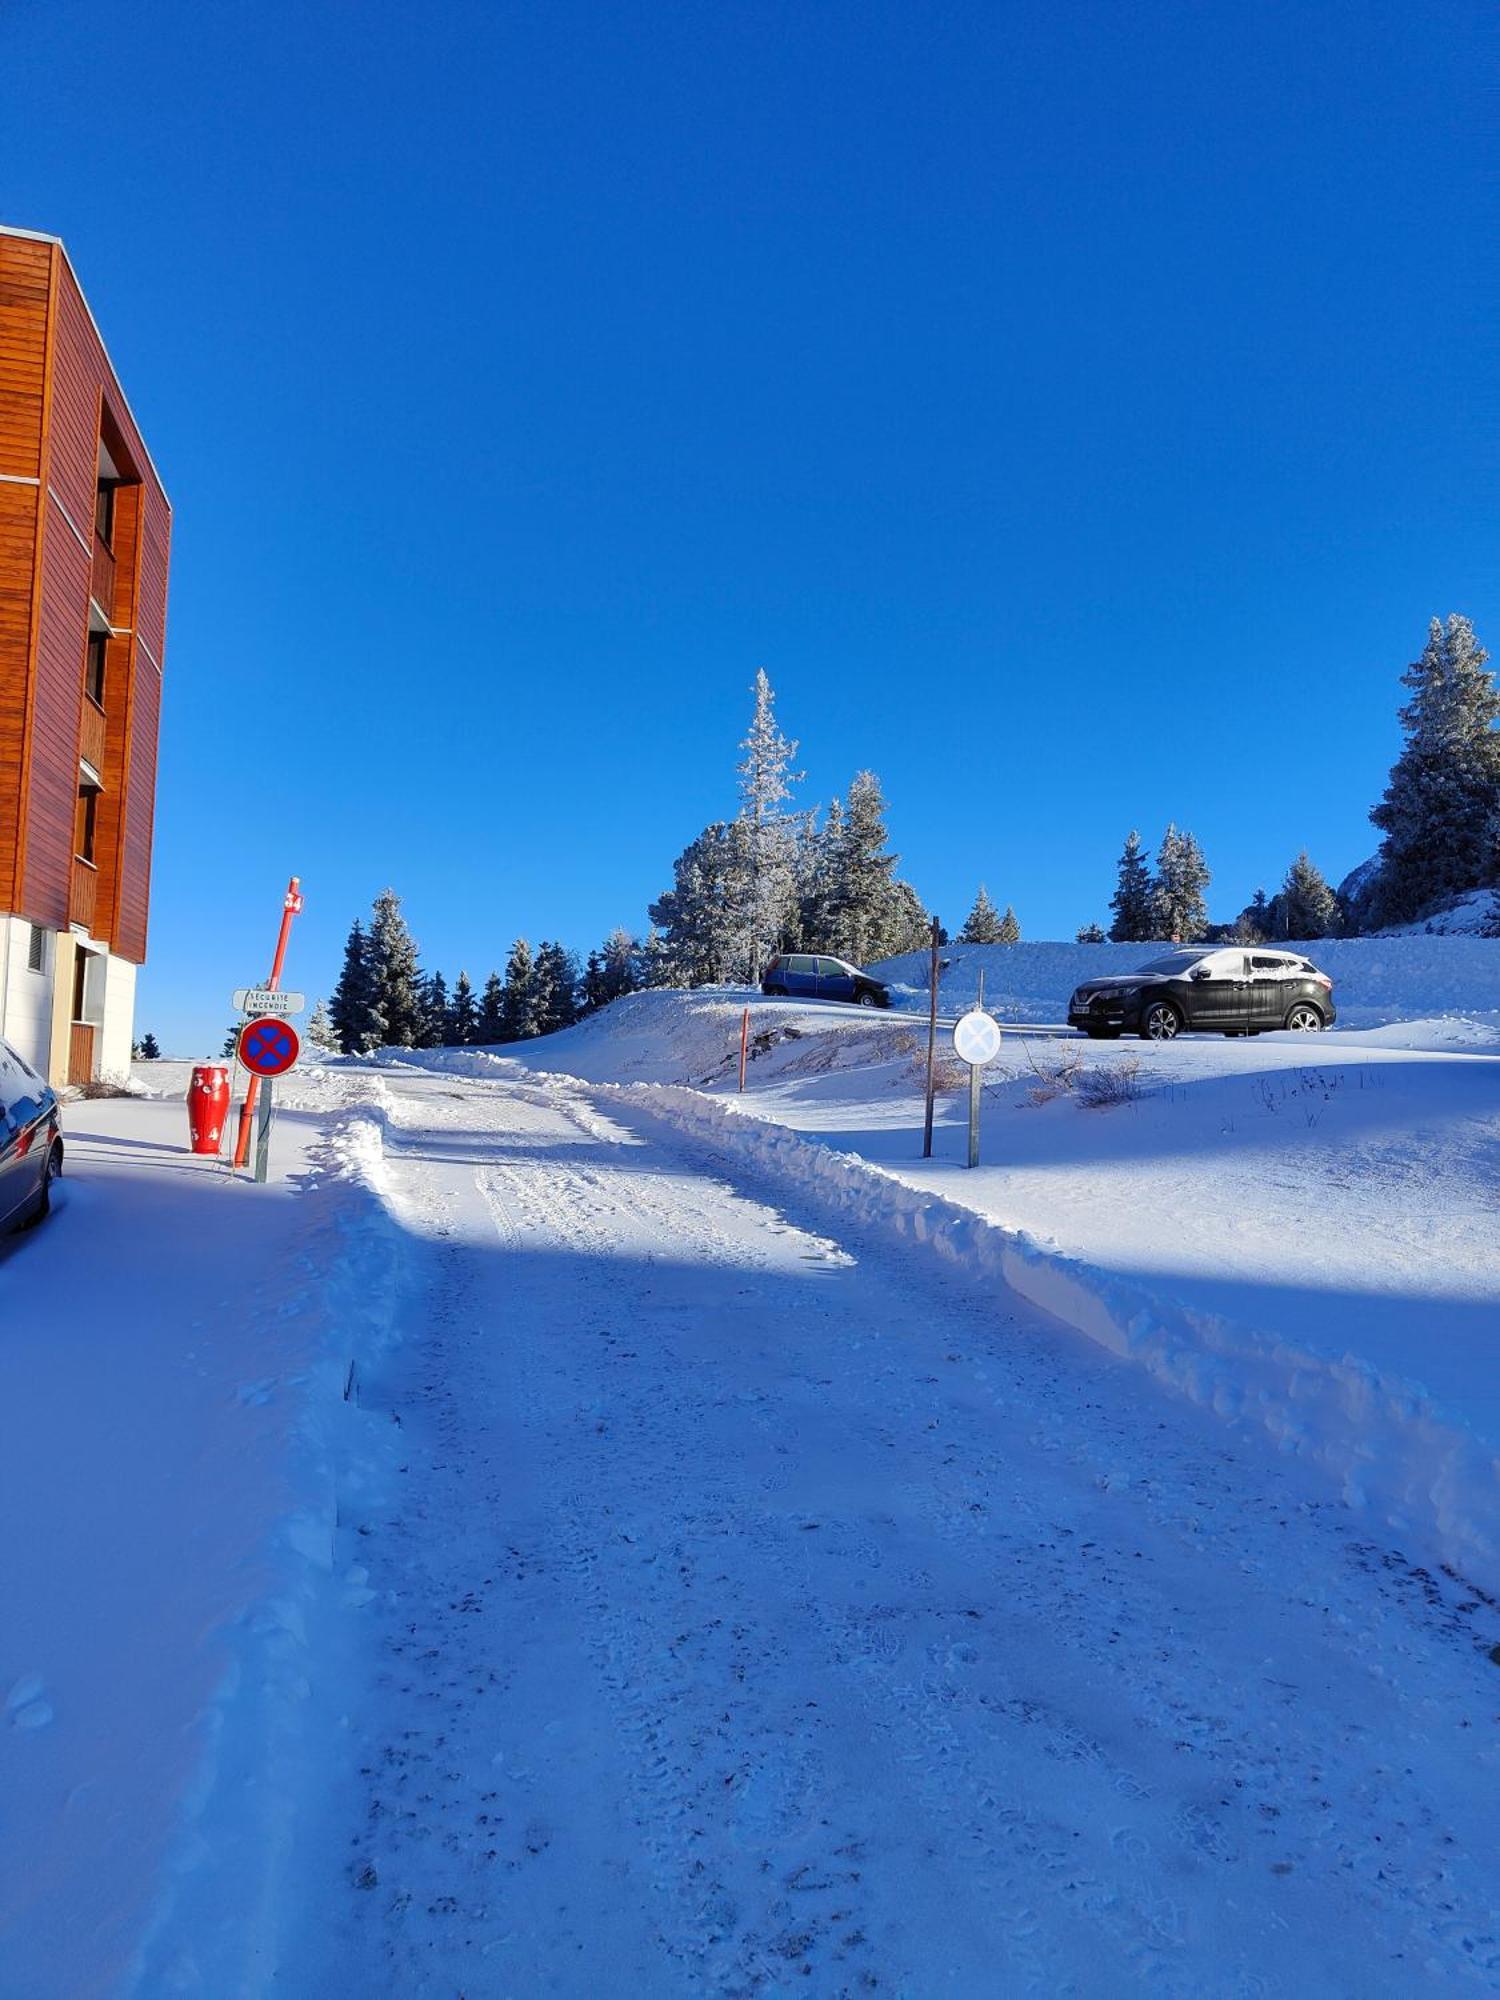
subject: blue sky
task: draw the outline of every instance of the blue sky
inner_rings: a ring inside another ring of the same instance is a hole
[[[1207,848],[1215,915],[1230,916],[1305,844],[1334,879],[1374,848],[1367,817],[1397,748],[1397,677],[1435,613],[1465,610],[1496,646],[1492,88],[1496,35],[1479,4],[734,5],[105,5],[11,0],[0,20],[0,217],[64,237],[174,501],[176,519],[151,944],[137,1021],[186,1053],[219,1040],[232,986],[264,973],[286,874],[306,880],[288,981],[326,991],[350,920],[387,881],[400,889],[427,963],[482,976],[520,933],[587,947],[618,921],[639,927],[684,843],[729,811],[753,672],[766,666],[818,802],[869,766],[884,779],[904,873],[955,928],[981,879],[1040,937],[1104,916],[1123,833],[1186,823]]]

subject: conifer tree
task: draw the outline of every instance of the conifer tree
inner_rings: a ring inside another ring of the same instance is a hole
[[[447,1046],[468,1046],[476,1040],[477,1012],[472,984],[466,971],[461,969],[454,986],[448,1013],[445,1041]]]
[[[1386,924],[1403,923],[1421,915],[1433,902],[1496,879],[1500,872],[1500,697],[1487,656],[1467,618],[1452,614],[1445,625],[1434,617],[1422,656],[1401,677],[1412,696],[1398,714],[1408,737],[1371,819],[1384,832],[1375,897],[1377,921]]]
[[[1156,936],[1185,943],[1201,940],[1208,926],[1208,915],[1203,893],[1211,877],[1195,836],[1169,823],[1158,850],[1157,875],[1152,901]]]
[[[797,864],[797,941],[802,949],[815,952],[842,952],[840,870],[844,835],[843,804],[837,796],[832,798],[820,827],[815,812],[804,816],[799,836]]]
[[[674,886],[648,908],[651,923],[660,933],[659,959],[671,972],[669,983],[691,986],[727,981],[736,975],[743,950],[743,924],[739,905],[743,898],[741,859],[744,837],[722,821],[705,828],[674,862]]]
[[[637,990],[639,986],[636,939],[622,927],[616,927],[605,939],[602,954],[602,982],[605,1000],[610,1001]]]
[[[989,896],[985,885],[981,883],[974,903],[959,934],[959,943],[992,944],[1002,942],[1000,913]]]
[[[492,970],[485,980],[474,1037],[479,1044],[490,1045],[505,1039],[505,1023],[502,981],[497,971]]]
[[[329,1052],[337,1050],[338,1044],[331,1017],[323,999],[319,997],[308,1020],[306,1038],[313,1047]]]
[[[1251,902],[1240,913],[1231,929],[1230,936],[1233,942],[1250,944],[1263,943],[1271,936],[1274,922],[1274,912],[1263,888],[1257,888]]]
[[[422,979],[419,989],[420,1012],[417,1039],[413,1045],[425,1049],[444,1046],[446,1038],[449,1002],[446,982],[441,972],[437,971]]]
[[[1138,831],[1132,830],[1128,836],[1118,865],[1118,884],[1109,904],[1114,916],[1108,936],[1115,942],[1142,942],[1153,938],[1154,899],[1149,860]]]
[[[560,943],[544,941],[539,948],[536,963],[537,1005],[539,1033],[548,1034],[572,1025],[577,1019],[576,995],[579,975],[576,962]]]
[[[539,1032],[537,983],[535,965],[529,942],[523,937],[514,942],[507,964],[502,999],[503,1040],[511,1041],[533,1038]]]
[[[331,998],[329,1013],[338,1047],[345,1055],[365,1052],[377,1044],[377,1028],[374,1016],[368,942],[362,922],[356,918],[347,937],[342,968]]]
[[[372,994],[372,1013],[380,1017],[382,1038],[387,1045],[402,1047],[415,1047],[422,1023],[421,977],[416,946],[401,912],[400,898],[388,887],[375,898],[368,941],[368,956]]]
[[[1012,906],[1008,905],[1000,922],[997,942],[1008,945],[1020,942],[1021,932],[1017,917]]]
[[[160,1058],[160,1046],[154,1034],[148,1031],[141,1039],[138,1052],[140,1059],[144,1061],[154,1061]]]
[[[1335,935],[1340,927],[1337,898],[1304,849],[1288,870],[1280,893],[1275,900],[1275,936],[1284,939],[1310,940]]]
[[[232,1025],[227,1032],[219,1053],[221,1057],[226,1058],[234,1057],[237,1052],[239,1035],[244,1024],[242,1020]]]
[[[1085,926],[1080,927],[1076,933],[1076,941],[1081,944],[1094,944],[1106,942],[1106,935],[1102,928],[1096,923],[1091,923]]]
[[[739,865],[733,901],[741,935],[742,976],[757,984],[767,960],[777,950],[794,909],[794,826],[783,808],[801,774],[791,770],[798,744],[786,738],[775,721],[773,689],[763,668],[757,674],[754,686],[755,703],[749,731],[741,746],[739,837],[736,850]]]
[[[831,858],[841,954],[863,965],[923,944],[928,921],[919,899],[909,885],[896,880],[894,871],[900,857],[887,850],[886,807],[877,776],[864,770],[852,780],[843,817],[838,850]]]
[[[591,950],[587,958],[583,981],[585,1010],[592,1012],[606,1004],[603,961],[599,950]]]

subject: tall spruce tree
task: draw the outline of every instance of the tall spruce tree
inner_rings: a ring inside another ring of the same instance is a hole
[[[836,796],[832,798],[820,826],[815,812],[804,817],[799,836],[797,864],[797,944],[807,952],[842,952],[841,931],[840,870],[844,828],[842,801]]]
[[[757,984],[767,961],[779,946],[793,914],[795,893],[795,825],[783,808],[801,774],[792,770],[798,744],[785,737],[775,719],[773,690],[764,670],[758,671],[754,685],[754,709],[739,768],[740,797],[737,894],[734,899],[743,956],[741,975]]]
[[[959,934],[959,943],[992,944],[1001,942],[1001,916],[989,895],[985,885],[981,883],[974,903]]]
[[[1209,924],[1204,892],[1211,878],[1202,851],[1193,835],[1169,823],[1158,850],[1156,879],[1153,896],[1153,921],[1156,936],[1188,944],[1202,939]]]
[[[886,804],[876,775],[862,770],[853,778],[844,811],[838,851],[832,857],[841,953],[863,965],[921,945],[928,922],[919,899],[909,885],[898,881],[894,872],[900,857],[887,849]]]
[[[612,1001],[639,989],[638,947],[634,936],[622,927],[616,927],[606,937],[602,950],[602,983],[605,1000]]]
[[[401,912],[400,897],[388,887],[375,898],[368,940],[373,1014],[379,1017],[383,1042],[394,1047],[414,1047],[422,1027],[421,976],[416,945]]]
[[[441,971],[435,971],[423,980],[421,988],[421,1016],[418,1041],[415,1045],[423,1049],[440,1047],[446,1044],[449,1012],[449,999],[446,981]]]
[[[537,1007],[539,1032],[546,1034],[571,1026],[577,1018],[576,993],[578,982],[577,964],[560,942],[544,940],[539,948],[536,963]]]
[[[1109,902],[1114,915],[1109,934],[1111,940],[1118,942],[1141,942],[1151,940],[1157,933],[1153,930],[1154,910],[1153,884],[1148,857],[1138,831],[1132,829],[1127,838],[1119,861],[1117,889]]]
[[[583,979],[584,1007],[587,1012],[595,1011],[607,1003],[605,988],[603,957],[598,950],[591,950],[587,958]]]
[[[1289,868],[1274,906],[1274,935],[1282,939],[1311,940],[1335,935],[1341,926],[1337,898],[1304,849]]]
[[[1469,619],[1451,614],[1445,625],[1434,617],[1423,653],[1401,676],[1412,697],[1398,713],[1408,737],[1371,819],[1384,832],[1375,895],[1375,918],[1382,924],[1405,923],[1423,914],[1434,902],[1500,878],[1500,693]]]
[[[461,969],[454,986],[448,1013],[446,1040],[447,1046],[465,1046],[476,1041],[477,1011],[472,984],[466,970]]]
[[[362,921],[355,919],[346,941],[342,968],[331,998],[329,1012],[338,1047],[344,1055],[362,1053],[376,1045],[376,1025],[373,1019],[372,992],[368,942]]]
[[[488,1045],[498,1043],[505,1038],[505,1023],[503,993],[503,983],[497,971],[492,970],[486,979],[483,989],[474,1038],[479,1044]]]
[[[330,1053],[335,1052],[339,1045],[329,1011],[323,999],[318,998],[307,1023],[306,1038],[312,1047]]]
[[[743,925],[736,906],[743,893],[739,878],[743,838],[722,821],[705,828],[674,862],[674,886],[649,906],[650,921],[660,935],[659,956],[671,973],[670,983],[691,987],[730,980],[737,975],[743,946]]]
[[[505,1041],[516,1041],[535,1037],[539,1031],[537,982],[535,965],[529,942],[523,937],[514,942],[507,963],[502,1001]]]
[[[1020,941],[1021,933],[1018,920],[1012,906],[1007,905],[999,926],[997,942],[1009,945]]]

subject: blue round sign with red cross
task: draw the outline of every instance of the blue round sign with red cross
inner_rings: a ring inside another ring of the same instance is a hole
[[[283,1018],[261,1017],[246,1022],[240,1033],[237,1053],[239,1062],[254,1075],[264,1078],[275,1078],[288,1072],[296,1063],[300,1054],[300,1040],[294,1028]]]

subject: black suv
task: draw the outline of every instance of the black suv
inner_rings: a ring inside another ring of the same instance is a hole
[[[1074,991],[1068,1010],[1068,1023],[1094,1038],[1116,1037],[1127,1029],[1149,1039],[1168,1040],[1187,1029],[1238,1035],[1284,1029],[1315,1031],[1329,1027],[1336,1018],[1331,979],[1301,955],[1288,951],[1240,947],[1208,948],[1177,948],[1128,975],[1087,980]]]
[[[783,995],[851,1002],[865,1006],[888,1008],[891,1004],[890,990],[885,984],[847,962],[826,955],[782,954],[773,958],[766,967],[760,988],[766,995]]]

